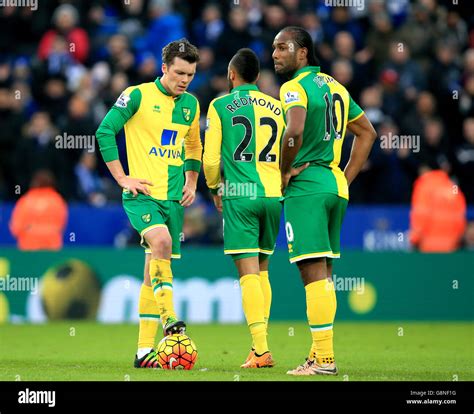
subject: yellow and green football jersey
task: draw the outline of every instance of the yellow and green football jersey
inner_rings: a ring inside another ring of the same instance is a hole
[[[208,109],[203,167],[208,187],[215,193],[220,189],[224,199],[248,197],[281,197],[281,179],[279,166],[280,158],[280,145],[284,124],[281,105],[279,101],[259,91],[257,86],[252,84],[245,84],[232,89],[231,93],[213,100]],[[224,180],[222,184],[220,167],[221,159],[223,164]]]
[[[136,178],[146,179],[154,183],[149,188],[152,197],[158,200],[181,200],[184,181],[184,171],[191,170],[200,172],[202,148],[199,132],[199,120],[200,112],[198,100],[188,92],[175,97],[168,94],[158,78],[153,82],[145,83],[127,88],[121,95],[103,120],[96,133],[102,155],[106,162],[119,159],[115,136],[123,127],[125,131],[129,176]]]
[[[345,177],[339,166],[343,142],[347,124],[357,119],[363,115],[363,111],[353,100],[345,87],[330,76],[320,72],[319,66],[307,66],[297,71],[291,80],[282,85],[280,92],[280,98],[285,116],[289,109],[298,106],[305,108],[307,113],[304,129],[302,144],[293,163],[293,167],[297,167],[309,162],[310,166],[295,177],[291,179],[285,194],[285,198],[311,194],[328,193],[336,194],[345,199],[349,198],[347,182]]]

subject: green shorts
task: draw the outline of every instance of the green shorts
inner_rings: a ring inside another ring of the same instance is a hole
[[[260,254],[272,255],[274,250],[279,228],[282,206],[278,197],[260,197],[253,199],[248,198],[228,199],[223,200],[224,236],[224,253],[232,255],[234,260],[246,257],[258,256]]]
[[[341,228],[348,202],[349,201],[334,194],[326,193],[303,196],[291,197],[284,200],[285,227],[288,245],[290,260],[291,263],[306,259],[323,257],[332,258],[340,258],[340,236]]]
[[[171,200],[158,200],[140,193],[135,197],[130,193],[124,192],[122,196],[123,207],[134,229],[140,234],[141,238],[140,244],[145,248],[145,253],[151,253],[144,237],[145,233],[155,228],[162,227],[166,227],[171,235],[172,243],[172,258],[177,259],[181,258],[180,249],[180,245],[182,237],[182,231],[184,215],[184,207],[179,204],[179,201]]]

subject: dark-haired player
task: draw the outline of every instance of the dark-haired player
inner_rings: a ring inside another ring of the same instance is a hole
[[[199,105],[197,99],[186,91],[196,72],[196,66],[199,59],[198,50],[184,38],[170,43],[163,48],[163,76],[152,82],[129,87],[121,95],[103,120],[96,133],[102,155],[113,177],[123,189],[123,206],[133,227],[139,232],[145,252],[144,282],[141,289],[139,303],[140,322],[138,348],[134,366],[138,368],[159,368],[154,347],[158,323],[161,318],[165,335],[178,332],[183,333],[186,325],[178,319],[174,310],[171,258],[180,258],[180,236],[182,231],[184,208],[192,204],[195,198],[196,184],[201,165],[202,147],[199,134]],[[123,126],[125,130],[129,176],[124,173],[118,154],[116,136]]]
[[[374,129],[362,110],[352,99],[347,90],[332,77],[320,72],[310,35],[300,27],[287,27],[278,33],[273,42],[273,58],[276,72],[287,76],[290,80],[281,86],[280,97],[287,126],[282,140],[281,171],[286,232],[291,263],[297,263],[306,290],[307,315],[313,340],[309,356],[304,364],[287,373],[292,375],[337,374],[333,346],[333,326],[336,310],[336,297],[332,277],[332,259],[340,257],[340,232],[349,197],[348,187],[358,174],[369,154],[376,136]],[[342,146],[347,127],[355,136],[350,159],[344,171],[339,168]]]
[[[224,225],[224,252],[232,257],[239,273],[243,308],[253,341],[253,347],[242,368],[272,367],[274,363],[267,342],[267,326],[271,302],[271,289],[268,276],[269,256],[273,253],[279,226],[281,211],[281,184],[279,166],[281,137],[284,127],[281,106],[279,101],[259,91],[256,84],[259,74],[259,60],[251,49],[240,49],[232,58],[228,67],[229,93],[212,101],[209,107],[203,161],[203,169],[217,209],[223,211]],[[220,167],[222,159],[225,181],[221,182]]]

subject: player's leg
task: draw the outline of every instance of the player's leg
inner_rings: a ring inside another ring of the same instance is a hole
[[[259,200],[240,199],[224,200],[223,212],[224,220],[224,252],[231,255],[239,273],[242,299],[242,304],[247,323],[250,331],[255,349],[255,355],[243,364],[241,368],[256,368],[268,366],[273,366],[273,361],[268,348],[264,315],[264,298],[260,282],[260,272],[258,256],[259,252],[258,240],[259,236],[259,228],[258,215],[254,212]]]
[[[311,349],[306,363],[294,370],[287,372],[293,375],[311,375],[323,372],[318,372],[319,364],[330,360],[334,363],[333,341],[333,323],[335,315],[335,305],[333,299],[333,284],[328,280],[326,257],[332,257],[332,252],[329,237],[328,225],[331,200],[331,195],[323,194],[286,199],[285,204],[285,221],[290,254],[290,261],[297,263],[306,292],[307,316],[313,340]],[[337,370],[334,365],[333,371],[324,373],[336,374]]]
[[[330,243],[333,254],[332,258],[327,258],[327,271],[328,279],[332,287],[331,290],[334,312],[337,310],[337,303],[336,292],[333,279],[333,264],[334,258],[340,258],[340,237],[343,220],[345,215],[348,203],[346,199],[338,197],[333,199],[334,201],[331,207],[329,218],[329,223],[328,227]]]
[[[180,205],[178,201],[167,200],[159,202],[165,212],[167,229],[169,232],[169,240],[172,243],[167,252],[167,256],[175,260],[181,258],[181,252],[180,247],[183,236],[182,232],[184,219],[184,207]],[[171,269],[171,264],[169,260],[166,267],[167,277],[162,278],[161,286],[158,290],[165,301],[166,309],[165,314],[161,315],[165,336],[173,333],[185,333],[186,324],[183,321],[178,319],[176,315],[173,303],[173,275]]]
[[[149,266],[151,255],[145,251],[144,280],[140,290],[139,303],[139,325],[138,348],[134,365],[138,368],[159,368],[159,364],[156,357],[156,353],[154,350],[156,335],[160,319],[159,310],[153,292],[150,281],[149,270]]]
[[[260,214],[260,224],[259,241],[260,253],[259,257],[260,275],[260,282],[264,296],[265,308],[265,321],[268,329],[268,321],[270,316],[270,312],[272,299],[272,293],[268,270],[270,257],[273,253],[280,226],[282,208],[282,204],[278,197],[262,199],[262,208]]]
[[[151,284],[161,319],[164,328],[165,334],[169,334],[167,331],[171,324],[175,323],[177,319],[174,309],[173,302],[173,277],[171,267],[171,262],[172,240],[167,225],[162,226],[151,229],[142,235],[151,251],[151,256],[149,270]]]
[[[242,298],[242,303],[248,326],[252,337],[253,345],[251,353],[241,368],[247,368],[273,367],[274,363],[268,346],[267,337],[267,329],[264,316],[265,314],[265,304],[264,297],[260,282],[260,271],[258,253],[246,253],[232,255],[238,271],[240,279]]]
[[[134,366],[138,368],[159,368],[159,364],[156,361],[153,350],[146,352],[149,348],[153,348],[159,319],[159,313],[150,283],[148,272],[150,260],[150,254],[145,254],[144,282],[141,287],[139,301],[140,324],[139,328],[138,351],[135,357]],[[146,231],[152,229],[163,222],[161,217],[157,212],[152,198],[139,194],[135,197],[130,194],[124,193],[122,198],[124,209],[133,227],[141,234]]]
[[[264,317],[266,326],[268,332],[268,323],[270,315],[271,306],[272,298],[272,293],[271,284],[269,278],[269,255],[264,254],[260,253],[259,258],[259,267],[260,283],[262,291],[264,298]]]

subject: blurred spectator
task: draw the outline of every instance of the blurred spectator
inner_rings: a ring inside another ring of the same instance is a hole
[[[456,44],[455,48],[460,49],[464,48],[467,44],[468,36],[467,24],[461,17],[459,11],[455,9],[452,9],[447,12],[447,15],[445,19],[439,19],[439,27],[440,37],[444,40],[452,42]]]
[[[38,53],[39,59],[44,60],[50,58],[50,55],[65,52],[73,57],[77,61],[83,63],[86,61],[89,51],[89,41],[87,33],[81,28],[77,27],[79,20],[79,16],[75,7],[69,4],[61,4],[55,11],[52,18],[55,28],[47,31],[41,39],[39,44]]]
[[[260,73],[257,84],[261,92],[269,95],[279,100],[279,86],[277,82],[276,78],[273,72],[269,70],[262,70]]]
[[[320,20],[317,14],[313,12],[308,11],[301,15],[301,25],[310,35],[312,39],[314,44],[316,45],[322,42],[324,38],[324,35]]]
[[[421,252],[433,252],[446,253],[454,251],[460,247],[466,224],[466,202],[463,194],[460,190],[444,171],[432,165],[423,168],[419,178],[415,181],[412,200],[412,206],[410,214],[410,243]]]
[[[259,41],[265,49],[265,53],[260,56],[262,67],[273,68],[273,61],[271,57],[272,50],[264,46],[272,44],[275,37],[284,27],[288,25],[284,7],[277,5],[272,5],[265,7],[264,12],[263,29],[261,34],[259,37]]]
[[[444,129],[442,121],[438,118],[429,118],[424,124],[424,129],[422,137],[420,152],[417,154],[421,165],[427,166],[435,164],[440,166],[445,172],[450,173],[451,169],[444,133]]]
[[[34,175],[30,186],[30,190],[20,197],[13,210],[10,225],[11,234],[16,238],[19,250],[60,250],[63,245],[63,235],[66,226],[68,214],[67,204],[61,196],[55,189],[54,177],[49,170],[39,170]]]
[[[66,85],[66,79],[60,75],[59,75],[48,78],[43,84],[36,85],[37,90],[32,92],[35,94],[40,106],[49,113],[50,117],[55,121],[65,117],[70,96],[69,92]]]
[[[217,4],[212,3],[206,5],[202,13],[201,18],[195,21],[193,25],[193,38],[195,45],[199,48],[206,46],[214,46],[217,40],[224,29],[224,22],[222,18],[221,12]]]
[[[424,65],[429,57],[433,55],[433,47],[435,40],[437,37],[437,21],[426,2],[418,1],[413,6],[413,12],[409,17],[406,23],[398,31],[397,37],[403,46],[408,46],[414,59],[418,61],[420,64]]]
[[[334,60],[330,71],[331,75],[335,79],[349,90],[350,94],[355,96],[353,82],[353,72],[352,67],[349,61],[345,59],[339,58],[341,59]]]
[[[404,112],[409,112],[400,120],[400,125],[401,129],[404,134],[424,136],[424,129],[425,123],[430,119],[435,117],[437,112],[436,107],[436,101],[433,95],[427,91],[423,91],[418,96],[414,110],[407,110],[407,108],[412,108],[412,105],[408,105]]]
[[[457,148],[455,152],[455,170],[456,174],[459,179],[460,186],[466,197],[467,203],[474,203],[474,117],[466,119],[463,124],[464,138],[464,143]]]
[[[376,67],[381,67],[387,60],[389,56],[389,47],[394,39],[394,35],[390,18],[386,12],[379,12],[372,16],[372,26],[367,33],[366,46],[369,50],[373,58],[374,63]]]
[[[16,150],[21,133],[21,129],[24,121],[23,115],[13,110],[14,102],[14,98],[10,89],[0,85],[0,175],[0,198],[11,198],[14,194],[15,185],[17,184],[16,175],[15,161],[12,155]]]
[[[130,50],[128,40],[125,35],[120,34],[116,34],[110,38],[107,45],[108,55],[107,61],[111,69],[112,73],[122,72],[126,73],[130,76],[134,76],[135,72],[135,57]]]
[[[379,81],[382,88],[382,108],[383,112],[389,115],[399,123],[404,110],[405,104],[404,96],[399,84],[399,76],[395,70],[391,69],[385,69],[380,75]]]
[[[392,69],[397,73],[399,81],[399,85],[404,94],[404,98],[408,101],[412,101],[416,99],[418,92],[425,88],[426,84],[421,67],[416,62],[410,58],[410,49],[408,45],[396,42],[391,42],[389,49],[389,61],[384,66],[385,69]]]
[[[158,63],[158,67],[161,67],[162,62],[161,57],[163,47],[170,42],[181,38],[186,37],[185,23],[182,15],[174,11],[173,9],[171,0],[150,0],[149,7],[149,13],[151,20],[145,36],[145,48],[153,53]]]
[[[104,188],[96,169],[97,161],[95,153],[85,151],[82,155],[78,164],[75,169],[75,173],[77,177],[81,199],[85,200],[90,204],[97,206],[102,206],[107,202],[104,192]]]
[[[360,25],[356,21],[352,20],[347,7],[331,7],[332,12],[331,15],[331,19],[327,21],[323,24],[325,39],[332,45],[337,34],[342,31],[349,32],[354,40],[357,51],[362,48],[364,37]]]
[[[215,59],[214,53],[212,49],[208,47],[204,47],[199,49],[200,60],[197,67],[197,71],[192,82],[188,90],[192,92],[197,90],[201,88],[205,88],[209,83],[214,71],[213,67]]]
[[[374,85],[363,90],[363,91],[360,97],[360,105],[364,108],[364,112],[376,129],[386,116],[382,109],[382,89],[378,85]]]
[[[444,119],[447,134],[452,137],[454,145],[458,145],[461,141],[462,129],[461,131],[462,117],[459,110],[458,96],[461,85],[461,70],[457,61],[458,52],[456,43],[453,41],[443,41],[438,42],[436,49],[436,58],[428,74],[429,81],[431,90],[434,94],[438,103],[438,113]]]
[[[227,67],[223,65],[218,65],[215,69],[213,75],[210,80],[209,84],[202,85],[197,91],[196,89],[196,94],[199,100],[202,113],[206,113],[210,102],[216,97],[222,94],[230,92],[228,83],[227,74]]]
[[[301,3],[305,1],[295,0],[281,0],[281,4],[284,8],[287,20],[287,25],[300,25],[301,17],[303,10]]]
[[[18,179],[18,184],[22,189],[28,187],[29,181],[35,171],[42,169],[46,169],[52,172],[55,177],[58,177],[57,187],[62,195],[67,199],[76,197],[76,183],[74,177],[70,171],[74,168],[67,160],[66,154],[70,149],[61,149],[57,148],[58,130],[52,123],[48,112],[37,112],[23,128],[23,137],[18,144],[15,162],[22,167],[17,171]],[[60,134],[59,138],[64,138]]]
[[[147,53],[141,56],[141,61],[137,62],[138,66],[137,83],[140,84],[140,83],[153,82],[156,78],[158,71],[157,62],[153,54]]]
[[[229,26],[225,28],[219,37],[216,44],[216,54],[215,52],[216,60],[221,64],[227,66],[230,60],[237,50],[241,48],[249,47],[253,39],[248,29],[248,18],[243,9],[239,7],[233,7],[229,14]]]

